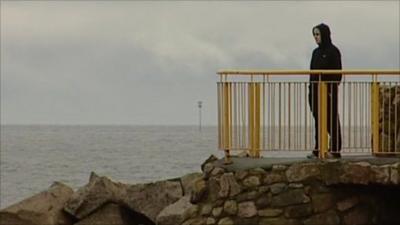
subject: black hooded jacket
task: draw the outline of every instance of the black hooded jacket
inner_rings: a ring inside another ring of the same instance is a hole
[[[342,69],[341,58],[341,54],[338,48],[334,45],[332,43],[330,35],[330,30],[328,26],[322,23],[313,28],[318,28],[321,34],[321,42],[317,48],[313,52],[310,67],[311,70],[315,70],[322,69],[320,70],[331,69]],[[343,75],[340,74],[336,75],[325,75],[321,77],[321,81],[341,81]],[[310,75],[310,81],[318,81],[320,75]]]

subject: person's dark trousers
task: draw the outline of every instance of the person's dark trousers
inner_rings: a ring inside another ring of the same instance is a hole
[[[340,153],[342,143],[341,136],[341,131],[339,118],[338,113],[338,83],[327,82],[328,88],[328,97],[327,101],[328,107],[328,114],[327,116],[328,122],[327,126],[330,137],[330,149],[331,153]],[[315,146],[314,150],[318,152],[319,146],[319,140],[318,123],[319,119],[318,104],[319,92],[318,88],[319,88],[318,82],[310,83],[309,88],[309,96],[308,94],[309,105],[315,121]]]

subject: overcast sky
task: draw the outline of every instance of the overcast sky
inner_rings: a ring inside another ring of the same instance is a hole
[[[301,1],[297,2],[255,1],[188,2],[82,1],[67,2],[63,1],[1,1],[1,124],[139,124],[144,125],[197,124],[198,118],[197,100],[203,100],[203,123],[211,125],[216,124],[216,83],[218,79],[216,72],[221,69],[308,69],[311,52],[316,46],[311,33],[312,26],[324,22],[331,27],[333,43],[342,51],[344,69],[396,69],[400,68],[399,31],[399,1],[366,1],[362,2],[342,1]]]

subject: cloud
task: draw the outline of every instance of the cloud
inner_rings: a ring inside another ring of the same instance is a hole
[[[311,52],[315,45],[311,35],[311,27],[323,21],[331,26],[334,43],[341,49],[345,68],[399,68],[399,2],[277,2],[271,1],[255,2],[134,2],[126,1],[114,2],[102,1],[64,2],[51,1],[39,2],[32,1],[14,2],[1,2],[1,103],[2,123],[76,123],[169,124],[197,124],[197,100],[204,100],[204,123],[216,124],[216,71],[227,68],[250,69],[307,69]]]

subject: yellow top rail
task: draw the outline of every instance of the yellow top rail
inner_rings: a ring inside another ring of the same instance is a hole
[[[239,70],[227,69],[225,70],[221,70],[216,73],[219,75],[224,75],[222,76],[229,75],[299,75],[320,74],[331,74],[354,75],[400,75],[400,70],[395,70],[391,69],[385,70]]]

